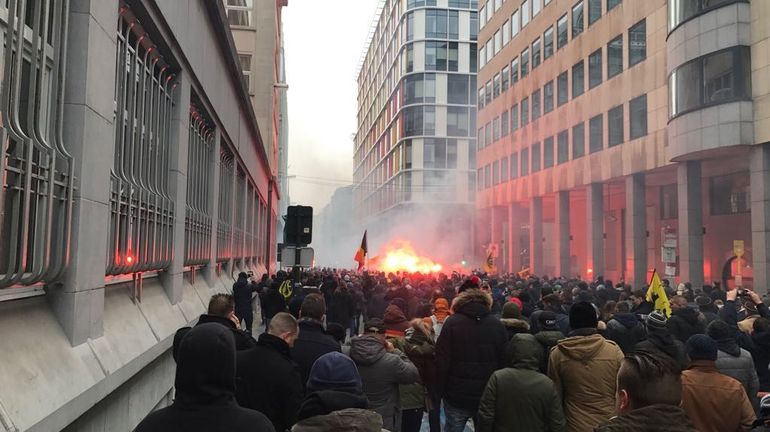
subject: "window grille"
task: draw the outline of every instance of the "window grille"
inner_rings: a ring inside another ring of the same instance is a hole
[[[185,266],[208,264],[211,253],[212,219],[211,214],[211,178],[213,166],[213,148],[215,132],[209,117],[202,113],[193,103],[190,109],[188,145],[187,187],[185,225]]]
[[[228,261],[232,256],[232,247],[233,235],[232,226],[233,216],[234,162],[233,154],[226,147],[223,141],[220,153],[220,166],[219,201],[217,231],[217,262]]]

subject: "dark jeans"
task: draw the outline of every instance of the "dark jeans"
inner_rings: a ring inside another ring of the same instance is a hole
[[[430,410],[428,410],[428,415],[430,430],[430,432],[441,432],[441,424],[440,420],[441,406],[441,398],[434,392],[430,392],[429,396],[430,396],[432,406]]]
[[[252,333],[253,319],[254,319],[252,311],[240,311],[240,314],[236,312],[236,316],[237,316],[239,320],[245,321],[246,330],[245,331],[250,334]]]
[[[464,432],[466,424],[469,419],[473,419],[475,427],[476,425],[476,413],[465,409],[451,406],[445,399],[444,402],[444,409],[446,418],[445,425],[445,432]]]
[[[401,432],[419,432],[421,427],[423,415],[423,408],[413,409],[403,410],[402,413]]]
[[[358,335],[359,327],[359,319],[360,315],[356,315],[352,317],[351,318],[349,324],[349,330],[350,336],[351,338]]]

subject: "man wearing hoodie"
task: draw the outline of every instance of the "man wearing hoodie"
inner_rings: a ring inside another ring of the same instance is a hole
[[[383,424],[381,416],[375,412],[368,409],[368,402],[363,390],[362,380],[354,362],[342,353],[332,352],[323,355],[313,364],[307,384],[308,395],[303,402],[298,415],[298,420],[291,432],[309,432],[332,431],[359,432],[381,432]]]
[[[596,330],[598,319],[594,306],[587,302],[578,302],[572,306],[569,317],[570,325],[573,330],[567,338],[560,341],[555,349],[551,351],[548,368],[548,375],[554,382],[563,400],[564,411],[567,422],[567,429],[572,432],[591,432],[600,423],[610,418],[614,412],[614,407],[617,373],[623,358],[623,353],[616,343],[604,339]]]
[[[646,338],[646,332],[642,323],[635,313],[630,313],[628,303],[622,302],[617,304],[615,312],[612,319],[607,322],[606,337],[610,340],[615,341],[625,354],[632,352],[636,344]]]
[[[597,427],[595,432],[656,432],[660,431],[673,432],[696,432],[687,415],[680,406],[682,393],[681,371],[673,359],[664,354],[645,351],[639,351],[625,356],[618,373],[617,382],[616,406],[618,415]]]
[[[369,401],[369,408],[380,414],[383,420],[383,428],[393,432],[400,432],[401,418],[399,395],[399,384],[411,384],[419,381],[419,373],[415,366],[404,353],[394,347],[392,343],[386,340],[385,333],[385,326],[382,320],[374,318],[365,324],[364,334],[351,340],[350,356],[358,367],[362,379],[364,392]]]
[[[752,353],[753,359],[757,373],[760,385],[760,391],[765,392],[770,392],[770,369],[768,368],[770,364],[770,321],[766,318],[759,318],[753,322],[753,332],[751,336],[755,348]]]
[[[566,337],[559,329],[557,321],[557,317],[555,313],[548,311],[544,311],[543,313],[538,315],[538,322],[540,331],[534,334],[537,341],[541,344],[544,354],[541,361],[540,370],[541,373],[546,374],[548,369],[548,363],[551,349],[556,346],[558,342]]]
[[[645,323],[647,338],[635,345],[634,351],[651,351],[666,355],[673,359],[682,371],[689,366],[689,361],[684,344],[672,336],[667,326],[667,319],[664,314],[658,311],[654,311],[647,316]]]
[[[517,334],[512,337],[508,350],[509,356],[509,367],[494,372],[488,382],[481,399],[478,413],[479,421],[476,430],[480,432],[504,432],[516,430],[560,432],[565,430],[565,421],[560,397],[551,379],[539,372],[544,353],[538,341],[530,334]]]
[[[718,355],[715,364],[717,370],[721,373],[736,379],[742,384],[753,406],[758,407],[758,403],[757,394],[759,390],[759,381],[751,354],[738,346],[734,336],[730,333],[730,326],[725,322],[721,320],[714,320],[707,328],[707,335],[713,339],[716,343],[718,348]]]
[[[675,338],[684,343],[694,334],[701,334],[705,333],[705,318],[701,319],[701,316],[697,309],[689,307],[686,297],[676,295],[671,300],[672,315],[668,320],[668,327],[671,333]]]
[[[511,302],[506,302],[502,309],[502,316],[500,320],[503,325],[505,326],[509,339],[516,334],[523,333],[529,333],[530,325],[524,318],[523,320],[518,304]]]
[[[265,415],[257,411],[240,407],[235,401],[235,343],[231,330],[219,324],[213,323],[205,323],[190,329],[179,344],[175,382],[176,396],[172,405],[149,414],[136,428],[135,432],[274,432],[273,426]]]
[[[446,417],[445,432],[456,432],[463,431],[468,419],[475,417],[480,399],[491,373],[505,366],[505,354],[508,338],[505,328],[490,312],[492,304],[491,296],[476,288],[466,288],[453,301],[452,309],[453,313],[445,322],[436,345],[437,392],[443,399]]]

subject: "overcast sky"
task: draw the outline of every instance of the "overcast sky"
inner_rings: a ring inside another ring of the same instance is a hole
[[[353,135],[356,127],[356,71],[377,4],[379,0],[337,0],[333,2],[321,0],[289,0],[289,7],[283,9],[283,21],[288,91],[289,153],[289,175],[299,176],[289,181],[291,204],[312,205],[316,214],[327,204],[335,188],[350,183],[352,176]]]

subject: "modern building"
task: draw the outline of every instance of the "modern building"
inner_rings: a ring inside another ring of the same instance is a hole
[[[260,129],[261,136],[270,160],[271,173],[275,179],[280,198],[279,215],[285,215],[289,201],[287,172],[288,162],[288,129],[287,94],[288,86],[286,82],[282,22],[282,8],[288,6],[288,0],[223,0],[242,71]],[[283,233],[283,220],[279,216],[275,233],[277,241],[282,241]]]
[[[678,281],[690,281],[696,286],[724,279],[733,285],[738,274],[744,285],[767,291],[770,250],[770,1],[568,0],[487,0],[480,5],[479,61],[478,180],[479,241],[500,245],[499,264],[510,271],[528,267],[538,274],[610,278],[616,282],[623,279],[637,287],[645,286],[654,268]]]
[[[435,257],[458,262],[470,252],[473,203],[475,195],[475,160],[477,0],[383,0],[378,10],[358,76],[358,128],[355,135],[353,204],[356,219],[369,230],[370,249],[397,237],[406,238],[419,248],[430,250]],[[437,244],[437,240],[452,242],[444,246]]]
[[[2,76],[0,162],[0,336],[0,431],[33,431],[132,430],[145,415],[172,401],[175,367],[170,348],[175,330],[198,319],[213,293],[228,292],[238,271],[275,272],[275,231],[278,197],[274,183],[275,140],[264,140],[260,130],[271,130],[258,121],[245,86],[223,3],[206,0],[135,0],[75,2],[47,0],[32,0],[0,6],[5,48]],[[256,75],[252,81],[267,80],[272,87],[273,75]]]

